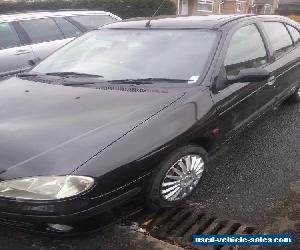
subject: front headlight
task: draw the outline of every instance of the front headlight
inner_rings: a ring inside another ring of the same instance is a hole
[[[90,177],[76,176],[41,176],[39,177],[31,177],[11,180],[5,181],[0,182],[0,197],[13,198],[28,200],[56,200],[71,197],[79,194],[86,191],[92,187],[94,183],[94,179]]]

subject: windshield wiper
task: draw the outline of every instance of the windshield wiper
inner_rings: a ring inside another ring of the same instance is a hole
[[[22,77],[20,78],[25,77],[34,77],[41,76],[44,74],[30,73],[21,73],[16,76],[18,77]]]
[[[47,73],[45,74],[49,76],[53,76],[70,77],[81,77],[98,78],[104,78],[103,76],[99,75],[83,73],[75,72],[49,72],[51,73]]]
[[[126,79],[114,80],[108,81],[109,83],[118,84],[133,84],[137,85],[142,84],[151,84],[159,82],[172,83],[188,83],[189,81],[190,80],[180,79],[162,78],[141,78],[139,79]]]
[[[52,84],[54,83],[66,86],[71,86],[75,87],[77,86],[94,85],[99,82],[104,82],[104,81],[102,76],[98,76],[78,73],[74,73],[72,72],[72,76],[69,76],[71,72],[65,73],[67,72],[63,72],[62,75],[54,73],[41,74],[39,73],[31,73],[30,72],[26,73],[18,74],[18,77],[23,78],[27,78],[35,77],[33,78],[45,79],[41,81],[42,83],[46,79],[47,83],[51,83]],[[57,79],[54,81],[49,77],[54,76],[62,77],[61,79]],[[74,74],[76,76],[74,77],[73,77]],[[101,80],[98,79],[100,78]]]
[[[70,78],[72,77],[79,78],[103,78],[103,76],[99,75],[87,74],[87,73],[69,72],[59,72],[41,73],[33,73],[27,72],[29,73],[22,73],[18,74],[18,77],[37,77],[42,76],[40,77],[47,76],[54,76]]]

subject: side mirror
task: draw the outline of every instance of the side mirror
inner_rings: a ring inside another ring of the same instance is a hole
[[[246,69],[242,69],[237,76],[227,76],[227,79],[229,84],[237,82],[259,82],[267,80],[270,76],[270,72],[267,71],[267,70],[259,68],[250,68]]]

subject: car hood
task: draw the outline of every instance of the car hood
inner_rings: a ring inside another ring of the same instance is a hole
[[[0,82],[0,179],[6,179],[42,175],[56,175],[69,174],[95,154],[108,147],[138,126],[181,98],[184,93],[180,91],[170,91],[148,88],[124,86],[105,86],[97,89],[80,87],[71,87],[33,82],[16,78]]]

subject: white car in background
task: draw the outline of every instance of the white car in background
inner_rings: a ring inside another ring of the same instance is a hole
[[[112,13],[101,11],[58,11],[48,12],[45,11],[41,12],[37,12],[15,13],[0,15],[0,79],[23,71],[31,67],[30,62],[34,62],[43,59],[60,47],[62,46],[81,34],[106,24],[121,20],[122,19]]]

